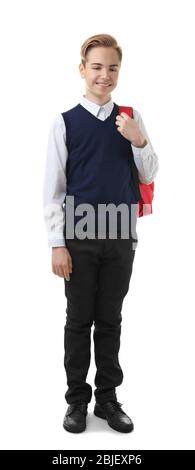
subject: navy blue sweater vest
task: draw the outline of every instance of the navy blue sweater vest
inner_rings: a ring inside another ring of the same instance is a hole
[[[129,207],[133,203],[137,203],[141,198],[139,187],[138,171],[134,161],[132,149],[130,142],[121,135],[116,126],[115,121],[120,108],[115,103],[112,112],[108,118],[103,121],[97,118],[80,104],[67,111],[62,113],[66,128],[66,140],[68,155],[66,168],[67,188],[66,195],[74,196],[74,205],[75,209],[80,203],[87,203],[92,205],[97,213],[98,204],[106,204],[113,203],[117,206],[122,203],[126,203]],[[75,222],[83,217],[76,216]],[[120,231],[120,221],[118,221],[118,226]]]

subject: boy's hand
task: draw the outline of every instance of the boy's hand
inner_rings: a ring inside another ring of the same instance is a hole
[[[120,113],[122,114],[116,116],[116,120],[117,130],[128,140],[136,147],[138,147],[143,148],[147,143],[147,141],[141,131],[138,125],[135,120],[130,117],[124,112]]]
[[[52,269],[53,273],[59,276],[65,278],[68,282],[70,279],[69,274],[73,273],[72,272],[72,259],[69,252],[67,248],[63,247],[53,247],[52,250]]]

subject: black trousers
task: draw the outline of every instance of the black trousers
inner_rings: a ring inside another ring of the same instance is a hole
[[[65,398],[68,404],[78,400],[91,401],[92,395],[92,387],[86,381],[91,355],[91,328],[94,324],[94,354],[97,371],[95,377],[95,397],[97,402],[102,403],[117,397],[115,388],[123,382],[123,375],[118,356],[120,345],[121,323],[122,319],[121,312],[124,298],[128,292],[136,246],[133,243],[133,239],[87,239],[82,240],[75,238],[65,242],[72,258],[73,270],[69,282],[64,279],[65,285],[65,295],[67,299],[66,322],[64,329],[64,365],[67,377],[68,388],[65,394]]]

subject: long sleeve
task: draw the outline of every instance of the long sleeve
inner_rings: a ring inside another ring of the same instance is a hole
[[[44,217],[48,235],[48,245],[51,247],[64,246],[66,245],[64,237],[65,214],[63,205],[66,193],[66,163],[68,155],[66,144],[66,131],[64,122],[62,116],[58,115],[52,122],[49,132],[46,161],[43,196],[43,201]]]
[[[133,154],[134,156],[134,160],[138,170],[139,178],[140,182],[147,184],[150,184],[154,179],[159,169],[159,165],[158,158],[153,148],[142,119],[138,111],[134,109],[133,112],[134,118],[143,134],[148,142],[144,148],[138,148],[132,145]]]

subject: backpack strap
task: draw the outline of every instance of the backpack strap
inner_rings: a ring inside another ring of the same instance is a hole
[[[137,217],[142,217],[140,216],[148,215],[152,213],[152,202],[154,195],[154,182],[150,183],[149,185],[139,182],[139,191],[141,196],[139,202],[138,201]],[[133,107],[119,106],[119,115],[123,112],[125,112],[129,117],[133,118]]]
[[[129,117],[133,118],[133,109],[132,107],[120,106],[119,109],[119,114],[123,112],[124,112],[129,115]]]

